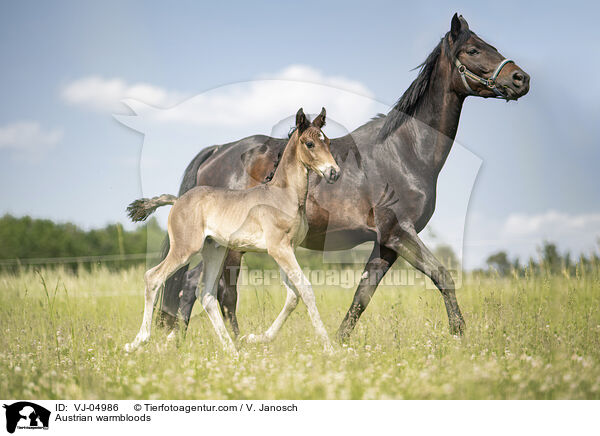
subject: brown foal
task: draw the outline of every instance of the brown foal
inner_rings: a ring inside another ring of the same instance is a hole
[[[145,308],[141,328],[134,341],[124,347],[130,352],[149,339],[155,298],[157,292],[171,274],[187,263],[192,255],[201,251],[204,264],[201,301],[225,349],[233,354],[237,354],[234,344],[225,327],[216,298],[217,286],[228,250],[267,252],[279,264],[287,294],[285,306],[271,327],[262,335],[249,335],[246,340],[253,342],[272,340],[301,298],[306,304],[311,321],[326,350],[330,351],[332,347],[316,306],[315,297],[310,283],[303,273],[293,251],[303,240],[308,230],[305,206],[308,189],[308,176],[311,169],[331,184],[339,178],[340,170],[330,151],[330,141],[321,130],[325,123],[325,107],[311,124],[301,108],[296,114],[296,129],[287,144],[271,182],[245,190],[237,190],[199,186],[187,192],[179,198],[171,195],[163,195],[149,199],[139,199],[129,205],[128,212],[133,221],[143,221],[160,206],[173,204],[168,220],[170,248],[165,260],[145,273]]]

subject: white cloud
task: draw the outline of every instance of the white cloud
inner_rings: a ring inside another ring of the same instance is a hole
[[[537,260],[539,248],[544,241],[555,242],[561,252],[569,252],[575,256],[582,254],[587,255],[600,249],[598,242],[600,235],[600,212],[572,214],[553,210],[535,214],[519,213],[512,213],[504,218],[499,218],[488,216],[474,212],[469,218],[466,230],[465,245],[465,253],[468,268],[485,267],[485,260],[489,255],[498,251],[506,251],[510,257],[519,257],[523,262],[531,257]]]
[[[585,234],[588,237],[593,240],[593,235],[600,235],[600,213],[580,214],[575,215],[554,211],[549,211],[542,214],[512,214],[508,216],[504,226],[504,231],[507,236],[512,237],[525,237],[529,238],[533,237],[550,239],[573,235]]]
[[[47,151],[57,144],[63,138],[63,133],[61,129],[45,129],[41,127],[39,123],[31,121],[22,121],[9,124],[4,126],[0,126],[0,149],[8,149],[12,150],[21,156],[28,156],[33,157],[37,154]]]
[[[475,214],[468,229],[468,233],[465,243],[467,256],[469,261],[468,268],[485,266],[485,259],[492,253],[502,250],[507,251],[511,257],[519,257],[522,261],[532,257],[537,259],[538,249],[544,241],[556,243],[560,251],[564,252],[568,251],[577,256],[581,254],[588,255],[599,250],[598,239],[600,235],[600,213],[590,213],[572,214],[552,210],[539,214],[512,213],[504,219],[496,219]]]
[[[294,81],[307,82],[324,85],[348,91],[368,97],[372,97],[372,92],[364,85],[357,81],[340,76],[327,76],[315,69],[311,67],[303,65],[291,65],[272,76],[266,75],[263,78],[270,79],[289,80]]]
[[[328,114],[334,118],[344,116],[343,123],[360,124],[374,114],[374,105],[364,105],[365,97],[372,99],[372,92],[360,82],[339,76],[328,76],[310,66],[292,65],[274,74],[262,74],[258,80],[241,82],[213,89],[190,98],[181,92],[141,83],[130,84],[121,79],[106,79],[95,76],[79,79],[67,85],[62,92],[62,97],[69,103],[101,111],[118,112],[122,109],[119,102],[123,101],[139,115],[152,121],[181,123],[190,125],[233,126],[250,126],[268,119],[272,124],[293,113],[302,105],[309,112],[318,112],[321,106],[327,106]]]
[[[600,236],[600,213],[567,214],[563,212],[549,211],[542,214],[511,214],[505,221],[503,232],[508,241],[512,240],[519,244],[528,241],[536,241],[536,248],[544,240],[557,243],[560,249],[572,252],[577,255],[581,253],[588,254],[597,250]]]
[[[186,97],[183,93],[165,90],[159,87],[144,83],[129,84],[120,78],[107,79],[97,76],[93,76],[80,79],[70,83],[62,89],[62,98],[69,103],[82,106],[99,111],[114,112],[122,110],[121,99],[130,98],[142,101],[153,106],[167,107],[177,103]]]

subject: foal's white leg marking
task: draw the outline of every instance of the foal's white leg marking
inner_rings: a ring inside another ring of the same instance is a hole
[[[333,348],[330,341],[327,333],[316,306],[316,301],[312,287],[310,283],[303,273],[295,257],[293,250],[291,248],[276,256],[273,256],[297,291],[307,307],[307,310],[314,328],[323,343],[326,352],[333,352]]]
[[[133,342],[125,345],[125,351],[128,352],[135,350],[141,343],[146,342],[150,338],[153,312],[157,292],[170,274],[186,262],[187,258],[182,262],[177,260],[177,256],[170,252],[164,260],[157,266],[147,271],[144,276],[146,286],[145,289],[145,303],[143,319],[140,329]]]
[[[294,311],[297,306],[299,299],[298,291],[296,290],[283,270],[281,270],[281,274],[282,280],[287,291],[286,301],[282,310],[274,322],[264,334],[258,335],[249,334],[246,339],[249,343],[264,342],[271,342],[277,335],[290,314]]]
[[[168,335],[167,338],[167,342],[171,342],[175,340],[177,335],[176,329],[174,327]]]
[[[140,329],[133,342],[125,345],[125,351],[130,352],[138,348],[141,343],[145,342],[149,339],[151,331],[151,326],[154,304],[154,302],[158,289],[162,283],[155,280],[155,277],[159,271],[160,267],[163,265],[164,261],[160,264],[146,272],[144,277],[146,286],[145,287],[145,305],[142,323]]]
[[[207,242],[204,246],[202,253],[204,264],[201,299],[202,304],[209,317],[214,328],[225,350],[233,355],[237,356],[237,351],[223,321],[216,296],[217,292],[217,284],[222,272],[224,262],[227,252],[227,247],[218,246],[213,243]]]

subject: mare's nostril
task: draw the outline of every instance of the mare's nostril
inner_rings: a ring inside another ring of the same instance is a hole
[[[520,71],[516,71],[513,75],[513,83],[517,86],[519,86],[523,84],[524,80],[524,75]]]

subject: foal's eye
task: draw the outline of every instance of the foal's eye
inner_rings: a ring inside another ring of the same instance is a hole
[[[305,143],[306,147],[309,148],[309,149],[314,147],[314,143],[311,141],[309,141]]]
[[[472,56],[477,54],[480,52],[476,49],[474,48],[467,50],[467,54]]]

